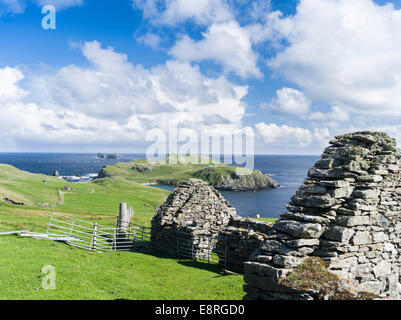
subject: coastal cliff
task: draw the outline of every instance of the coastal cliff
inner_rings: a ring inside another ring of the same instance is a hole
[[[208,182],[214,187],[219,190],[242,191],[250,191],[269,188],[276,188],[280,185],[272,178],[258,170],[254,170],[246,174],[240,175],[235,172],[235,170],[230,170],[232,167],[224,168],[226,170],[219,170],[215,168],[211,167],[212,168],[206,168],[194,173],[193,176]]]

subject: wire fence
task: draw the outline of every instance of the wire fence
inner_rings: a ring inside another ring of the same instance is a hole
[[[143,249],[150,243],[150,228],[131,223],[123,228],[113,228],[82,220],[65,216],[57,213],[52,213],[48,224],[46,234],[54,236],[65,236],[67,244],[80,248],[93,251],[131,251],[137,249]]]

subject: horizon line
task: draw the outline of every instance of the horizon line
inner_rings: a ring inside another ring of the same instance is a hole
[[[99,152],[73,152],[43,151],[0,151],[0,154],[83,154],[81,155],[87,154],[91,154],[95,155],[99,153]],[[287,155],[290,156],[319,156],[322,154],[315,154],[309,153],[311,154],[295,153],[256,153],[253,155],[258,156],[262,155],[283,156]],[[132,153],[124,152],[100,152],[104,154],[110,154],[133,155],[146,155],[146,152],[130,152]],[[227,154],[209,154],[208,156],[224,156]],[[236,155],[245,156],[244,154],[232,154],[232,156],[238,156]],[[206,156],[205,154],[198,154],[198,156]],[[179,155],[184,155],[183,153]],[[165,154],[166,156],[169,154]]]

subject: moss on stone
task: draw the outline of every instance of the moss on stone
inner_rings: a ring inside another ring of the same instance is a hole
[[[328,271],[328,265],[321,258],[315,257],[307,257],[297,268],[286,277],[280,280],[279,283],[284,286],[289,287],[301,291],[306,291],[311,292],[315,295],[317,299],[324,300],[371,300],[380,297],[372,293],[366,292],[353,292],[344,287],[343,281],[336,275]]]

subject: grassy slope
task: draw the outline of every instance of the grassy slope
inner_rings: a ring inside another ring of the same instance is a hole
[[[25,172],[6,165],[0,165],[0,199],[7,197],[17,201],[23,201],[27,206],[14,206],[0,201],[0,219],[11,215],[15,218],[49,216],[51,211],[64,212],[71,216],[77,216],[87,219],[95,219],[103,223],[114,225],[120,202],[126,202],[135,209],[135,222],[148,225],[152,216],[168,195],[167,191],[146,186],[123,179],[114,179],[115,181],[108,179],[99,180],[95,183],[69,183],[59,178]],[[62,190],[66,185],[70,186],[75,190],[67,191]],[[63,194],[64,202],[60,196],[60,190]]]
[[[243,276],[222,276],[218,274],[220,268],[192,262],[137,253],[95,253],[72,248],[67,245],[44,240],[23,239],[15,236],[0,236],[0,299],[192,299],[242,299]],[[82,184],[68,183],[58,178],[27,173],[6,165],[0,165],[0,198],[8,197],[16,201],[23,201],[28,206],[15,206],[0,201],[0,232],[27,229],[35,231],[44,231],[51,211],[63,212],[67,215],[87,220],[95,220],[102,224],[114,226],[119,203],[126,202],[135,209],[134,222],[148,225],[157,208],[167,196],[169,192],[121,179],[114,181],[104,179],[94,183]],[[41,268],[48,263],[56,267],[57,277],[57,290],[42,290],[41,285]],[[58,192],[67,184],[76,189],[64,193],[64,204]],[[49,208],[37,207],[37,203],[48,204]]]

